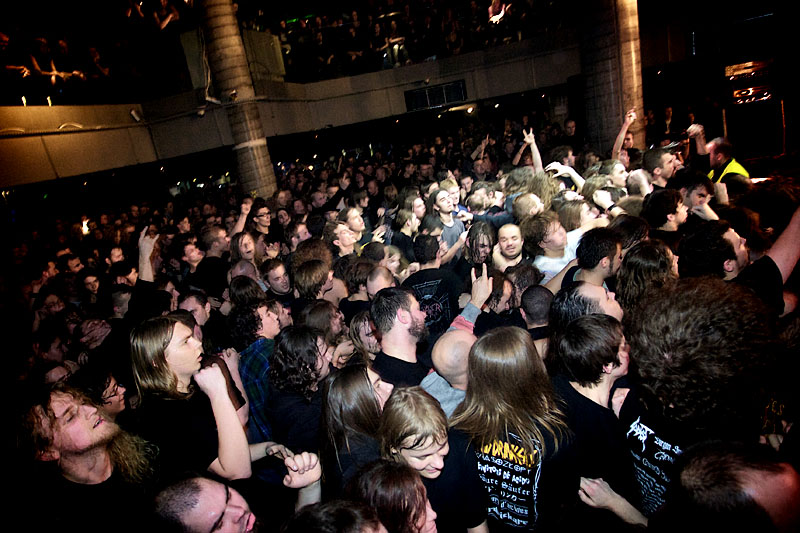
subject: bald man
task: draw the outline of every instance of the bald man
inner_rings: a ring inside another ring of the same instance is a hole
[[[378,292],[382,289],[395,286],[395,279],[391,272],[388,268],[381,266],[376,266],[368,275],[366,283],[368,298],[371,301]]]
[[[440,405],[449,419],[455,409],[464,399],[468,381],[467,376],[467,365],[470,349],[477,339],[474,335],[466,331],[458,329],[452,329],[442,335],[433,347],[432,358],[435,371],[431,373],[422,380],[421,387],[439,401]]]

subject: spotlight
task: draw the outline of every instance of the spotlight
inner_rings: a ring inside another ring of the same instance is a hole
[[[467,108],[467,113],[470,114],[474,111],[474,107],[471,106]]]

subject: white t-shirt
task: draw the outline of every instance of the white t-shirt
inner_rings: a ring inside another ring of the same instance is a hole
[[[580,229],[576,229],[567,233],[567,243],[565,248],[563,257],[559,258],[553,258],[542,255],[536,257],[533,263],[545,276],[540,284],[545,284],[561,271],[569,262],[576,258],[576,251],[579,243],[584,231]]]

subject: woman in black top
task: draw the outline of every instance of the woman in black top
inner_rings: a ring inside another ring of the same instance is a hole
[[[323,390],[323,413],[324,449],[323,464],[325,473],[326,489],[331,495],[338,496],[345,485],[360,467],[380,457],[377,435],[382,409],[393,389],[392,385],[382,381],[379,375],[362,363],[357,363],[340,370],[326,380]]]

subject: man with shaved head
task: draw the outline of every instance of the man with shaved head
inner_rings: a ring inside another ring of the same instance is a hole
[[[395,286],[395,279],[391,272],[388,268],[381,266],[376,266],[368,275],[366,283],[367,293],[369,300],[372,300],[377,293],[382,289]]]
[[[472,333],[458,329],[452,329],[441,336],[434,346],[432,353],[432,358],[435,371],[424,378],[420,386],[439,401],[446,415],[450,417],[455,409],[464,399],[468,382],[467,371],[468,356],[471,348],[477,339]]]

